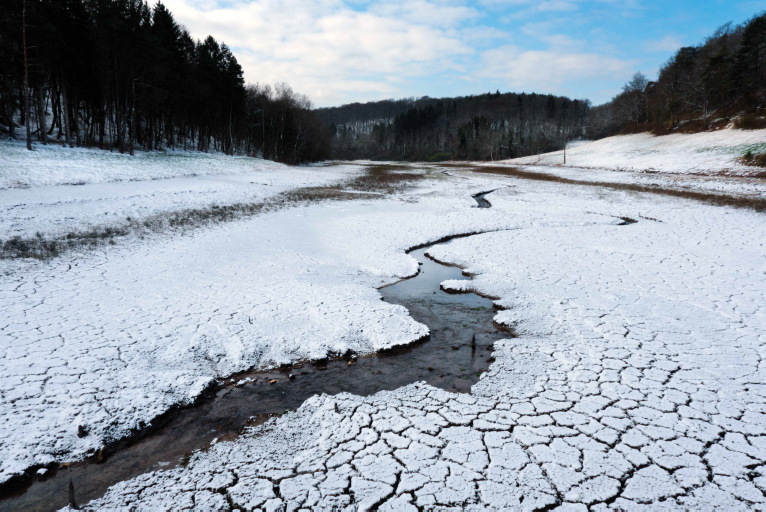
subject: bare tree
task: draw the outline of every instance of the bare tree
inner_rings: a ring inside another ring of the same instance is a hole
[[[625,84],[622,89],[622,93],[615,99],[615,104],[619,117],[626,121],[634,123],[638,125],[641,121],[646,119],[647,111],[646,107],[647,95],[647,89],[649,85],[649,81],[647,77],[640,72],[636,72],[630,81]]]
[[[23,0],[22,23],[22,34],[24,53],[24,60],[25,74],[24,79],[25,101],[25,113],[26,139],[27,149],[32,151],[30,127],[30,104],[29,81],[26,37],[26,0]]]

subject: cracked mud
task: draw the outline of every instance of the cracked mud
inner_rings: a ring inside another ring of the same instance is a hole
[[[28,486],[20,488],[0,502],[0,510],[59,508],[68,505],[68,486],[71,478],[78,502],[86,502],[101,497],[111,485],[156,469],[171,469],[182,464],[197,450],[207,449],[213,442],[236,439],[244,428],[260,424],[289,410],[295,410],[307,399],[315,395],[348,392],[364,396],[422,381],[447,390],[466,393],[490,365],[492,344],[507,335],[493,325],[494,310],[492,300],[472,294],[453,294],[440,289],[440,283],[447,280],[468,280],[459,268],[441,264],[426,256],[429,245],[410,252],[420,264],[418,275],[380,289],[384,301],[406,307],[413,318],[429,327],[430,333],[426,340],[367,357],[345,357],[312,363],[303,363],[269,371],[244,372],[228,379],[199,405],[178,411],[157,431],[97,463],[93,461],[74,464],[64,468],[53,467]],[[480,208],[492,206],[484,197],[487,193],[473,195]]]
[[[486,176],[425,184],[417,192],[379,205],[364,203],[291,211],[200,234],[191,241],[163,247],[159,261],[146,258],[139,246],[130,256],[149,267],[147,275],[162,275],[182,263],[198,271],[184,284],[200,295],[225,283],[227,302],[207,295],[201,318],[220,313],[271,334],[289,325],[295,337],[305,342],[309,332],[323,340],[344,339],[345,347],[380,350],[422,337],[423,331],[403,311],[365,290],[414,273],[417,267],[402,249],[459,233],[485,232],[431,247],[426,252],[436,260],[460,266],[473,280],[448,278],[439,284],[443,290],[497,297],[493,321],[513,329],[519,337],[494,341],[494,361],[466,395],[420,382],[366,396],[346,392],[310,397],[295,411],[248,428],[233,441],[222,440],[173,469],[150,472],[115,485],[84,508],[315,509],[569,508],[574,509],[760,509],[766,501],[766,317],[766,224],[761,213],[632,191]],[[226,247],[234,253],[218,257],[252,269],[255,245],[235,250],[256,227],[264,245],[278,255],[260,251],[258,274],[270,286],[248,287],[242,274],[218,269],[211,278],[191,261],[212,247]],[[54,269],[31,272],[14,283],[26,296],[55,302]],[[50,329],[28,317],[17,317],[4,328],[21,341]],[[121,277],[119,252],[96,259],[118,282],[108,292],[136,291]],[[138,398],[130,408],[99,391],[118,417],[152,418]],[[264,310],[251,325],[236,299],[258,290]],[[473,207],[466,193],[497,188],[490,210]],[[299,231],[284,243],[269,232],[269,224],[295,226]],[[151,393],[161,383],[134,387],[122,380],[117,393]],[[34,419],[39,395],[13,396]],[[14,362],[19,378],[33,378],[57,367],[35,370]],[[215,371],[228,376],[237,365],[221,355]],[[60,377],[51,384],[77,391],[83,382]],[[136,352],[124,361],[134,380],[141,363]],[[68,430],[54,431],[58,443],[77,435],[76,423]],[[178,310],[178,304],[166,297],[156,308]],[[300,275],[285,286],[270,276]],[[90,342],[88,329],[75,323],[74,332]],[[273,316],[279,324],[271,332],[261,324]],[[316,330],[329,324],[342,326],[342,333]],[[59,314],[73,319],[73,311],[57,303]],[[316,250],[315,232],[330,241]],[[5,447],[18,443],[10,429]],[[268,305],[282,295],[296,300]],[[89,294],[108,303],[99,288]],[[83,272],[92,264],[85,260],[76,271]],[[332,346],[328,340],[316,350],[320,353]],[[9,352],[8,361],[27,358]],[[92,439],[101,424],[93,421]]]

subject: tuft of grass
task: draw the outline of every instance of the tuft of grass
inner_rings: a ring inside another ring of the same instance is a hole
[[[735,129],[746,130],[753,130],[762,129],[766,128],[766,117],[753,114],[749,114],[737,118],[733,121],[733,125]]]
[[[440,162],[447,161],[452,159],[452,154],[450,153],[445,153],[441,152],[443,153],[436,153],[430,156],[427,160],[429,162]]]
[[[738,159],[739,162],[745,165],[756,167],[766,167],[766,153],[755,153],[752,149],[748,149],[748,150],[743,156]]]

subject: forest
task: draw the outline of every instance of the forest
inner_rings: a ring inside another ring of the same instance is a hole
[[[590,102],[549,95],[504,93],[497,92],[474,96],[436,99],[425,97],[419,99],[389,100],[364,104],[355,104],[316,110],[320,118],[329,127],[332,134],[332,155],[338,158],[359,158],[438,161],[451,159],[484,160],[496,160],[541,153],[560,147],[566,140],[587,136]]]
[[[33,140],[44,144],[54,139],[73,146],[89,146],[131,153],[136,149],[186,149],[253,155],[292,164],[323,159],[327,154],[326,130],[319,125],[310,101],[287,86],[245,85],[242,68],[227,45],[211,37],[195,41],[161,2],[152,7],[142,0],[26,0],[22,2],[5,2],[0,14],[0,126],[4,126],[10,138],[17,138],[17,130],[26,130],[28,147]]]

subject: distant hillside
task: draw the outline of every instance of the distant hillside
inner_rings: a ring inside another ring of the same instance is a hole
[[[625,133],[652,131],[658,135],[676,132],[692,133],[719,128],[736,116],[738,128],[751,129],[766,128],[766,12],[762,12],[741,25],[724,24],[700,44],[681,48],[660,68],[657,78],[652,80],[638,71],[623,87],[623,91],[607,104],[594,108],[592,112],[592,131],[600,136],[612,134],[616,128]]]
[[[332,155],[337,158],[370,158],[402,160],[443,160],[451,158],[494,160],[544,152],[562,147],[564,140],[585,135],[590,102],[551,95],[504,93],[499,92],[482,95],[439,99],[426,97],[353,104],[316,110],[318,117],[332,132]]]

